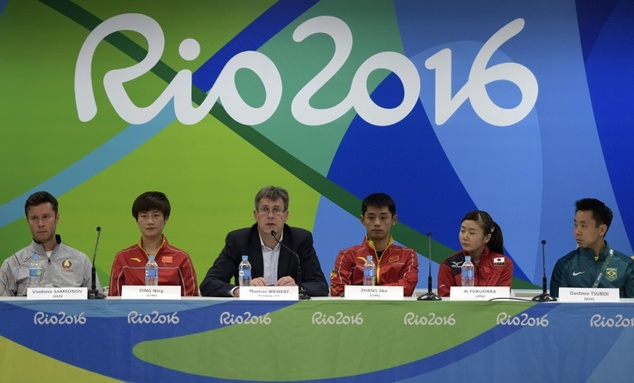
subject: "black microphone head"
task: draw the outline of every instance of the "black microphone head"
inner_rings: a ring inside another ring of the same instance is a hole
[[[427,232],[427,236],[430,237],[432,236],[432,233],[431,232]]]
[[[541,243],[543,245],[547,244],[546,243],[546,240],[542,240]]]
[[[99,226],[98,225],[96,229],[99,233],[101,231],[101,227]]]
[[[274,237],[276,237],[276,233],[275,230],[271,230],[271,235]]]

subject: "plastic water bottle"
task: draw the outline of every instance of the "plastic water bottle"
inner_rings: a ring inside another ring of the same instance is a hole
[[[376,281],[376,267],[373,261],[373,256],[369,254],[366,258],[366,261],[364,267],[364,275],[363,284],[366,286],[374,286]]]
[[[239,265],[239,286],[250,286],[252,277],[251,270],[251,265],[248,260],[248,255],[243,255],[241,263]]]
[[[42,285],[43,273],[43,269],[42,262],[37,254],[33,254],[33,255],[29,263],[29,276],[28,287],[41,287]]]
[[[158,286],[158,265],[155,259],[155,255],[150,253],[149,259],[145,267],[145,286]]]
[[[474,287],[474,278],[475,268],[471,260],[471,256],[465,256],[465,260],[461,268],[462,286],[467,287]]]

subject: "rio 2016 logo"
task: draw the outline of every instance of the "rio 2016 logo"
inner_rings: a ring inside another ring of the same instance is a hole
[[[258,125],[268,120],[279,107],[283,92],[282,77],[274,62],[262,53],[255,51],[242,51],[227,62],[202,103],[196,108],[192,103],[192,71],[181,69],[155,101],[145,108],[136,106],[125,90],[124,84],[149,72],[159,61],[164,51],[165,39],[162,27],[153,19],[143,14],[122,14],[104,21],[90,33],[81,48],[76,65],[75,78],[75,97],[79,119],[84,123],[96,117],[97,109],[92,82],[92,61],[97,46],[110,34],[122,31],[136,31],[147,40],[148,48],[144,59],[130,67],[110,70],[104,75],[103,82],[108,99],[120,117],[130,124],[143,124],[153,119],[173,100],[176,119],[185,125],[192,125],[201,121],[211,110],[215,103],[220,100],[227,113],[237,122],[246,125]],[[330,80],[334,77],[347,61],[352,50],[353,36],[349,26],[341,19],[331,16],[318,16],[302,23],[294,30],[293,38],[298,44],[313,34],[325,34],[331,37],[335,46],[333,56],[323,69],[302,87],[292,99],[291,113],[297,121],[307,126],[320,126],[335,121],[352,109],[367,122],[376,126],[389,126],[401,121],[413,110],[420,96],[421,82],[417,68],[407,57],[397,52],[378,52],[362,63],[353,76],[349,91],[342,101],[332,107],[319,109],[310,105],[311,98]],[[500,47],[523,29],[525,22],[520,17],[499,29],[482,47],[473,61],[467,82],[452,96],[452,52],[449,48],[440,50],[425,61],[425,68],[435,71],[435,121],[438,126],[446,123],[461,105],[468,99],[476,114],[484,121],[495,126],[510,126],[524,119],[535,105],[538,94],[538,83],[532,72],[520,63],[508,62],[487,66],[492,56]],[[391,71],[398,77],[403,87],[403,97],[399,105],[393,108],[382,108],[371,99],[366,84],[371,73],[379,69]],[[262,83],[266,96],[263,104],[257,108],[247,104],[241,97],[235,84],[235,74],[242,69],[251,70]],[[521,92],[521,101],[513,108],[501,108],[489,96],[486,85],[498,81],[513,83]],[[196,59],[200,53],[200,44],[190,37],[179,44],[179,55],[189,61]]]
[[[82,325],[86,324],[87,320],[83,312],[77,315],[69,315],[62,311],[56,314],[51,314],[38,311],[34,316],[33,320],[35,325]]]

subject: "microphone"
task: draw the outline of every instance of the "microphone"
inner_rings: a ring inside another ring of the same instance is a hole
[[[293,254],[297,259],[298,264],[297,271],[297,284],[299,288],[299,300],[307,300],[311,298],[308,296],[305,289],[302,285],[301,276],[301,264],[299,255],[289,247],[277,239],[276,232],[272,229],[271,234],[278,244],[279,244]]]
[[[99,292],[96,287],[96,270],[95,263],[97,252],[101,231],[101,227],[97,226],[96,230],[98,231],[95,248],[93,256],[91,272],[91,289],[88,290],[88,299],[104,299],[105,295]]]
[[[541,240],[542,248],[542,259],[543,273],[542,286],[543,290],[542,294],[536,296],[532,298],[532,301],[541,302],[548,302],[557,301],[557,298],[553,297],[547,293],[547,283],[545,263],[545,248],[546,240]]]
[[[427,235],[428,239],[428,252],[429,256],[428,263],[429,268],[428,271],[428,292],[425,294],[418,297],[417,300],[424,301],[439,301],[443,299],[432,291],[432,258],[431,239],[432,233],[428,231]]]

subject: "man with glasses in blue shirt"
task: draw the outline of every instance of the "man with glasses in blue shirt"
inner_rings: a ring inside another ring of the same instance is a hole
[[[263,188],[256,194],[254,216],[256,222],[253,226],[233,231],[228,234],[225,241],[225,246],[200,285],[200,291],[202,296],[230,296],[239,297],[238,268],[243,255],[247,255],[252,268],[252,277],[251,286],[298,286],[298,256],[301,264],[301,282],[300,291],[304,291],[309,296],[328,296],[328,287],[313,245],[312,233],[304,229],[287,226],[289,198],[287,191],[281,187],[269,186]]]

